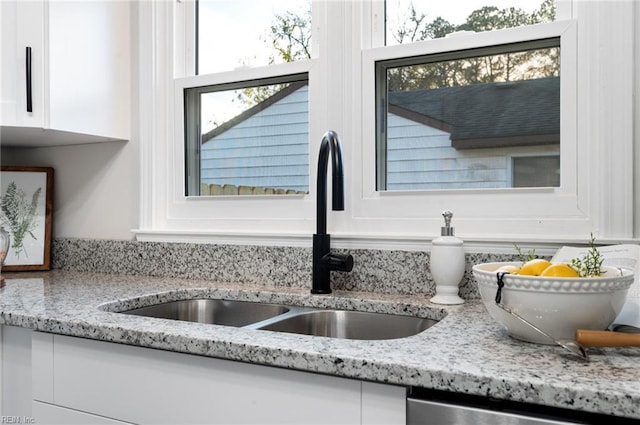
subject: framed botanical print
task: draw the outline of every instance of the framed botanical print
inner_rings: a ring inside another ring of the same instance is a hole
[[[51,262],[53,194],[53,168],[39,167],[2,166],[0,170],[0,225],[9,233],[10,239],[8,252],[2,270],[7,271],[38,270],[51,270]]]

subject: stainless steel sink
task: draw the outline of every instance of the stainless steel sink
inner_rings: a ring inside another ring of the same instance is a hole
[[[127,314],[150,317],[247,328],[336,338],[363,340],[380,340],[401,338],[417,334],[434,325],[438,321],[410,316],[402,316],[378,313],[313,308],[264,303],[213,299],[191,299],[164,303],[121,312]]]
[[[423,318],[364,312],[335,310],[319,310],[301,313],[280,319],[258,329],[293,333],[336,338],[363,340],[373,340],[396,339],[411,336],[421,332],[434,325],[437,321]]]
[[[151,317],[186,321],[240,327],[265,320],[288,312],[289,308],[283,305],[214,299],[191,299],[158,304],[133,310],[123,311],[122,313]]]

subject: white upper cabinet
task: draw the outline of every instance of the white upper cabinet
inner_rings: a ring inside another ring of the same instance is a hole
[[[2,127],[0,143],[4,146],[49,146],[130,139],[130,62],[130,3],[117,1],[95,1],[85,2],[50,0],[32,1],[0,1],[1,55],[0,120]]]

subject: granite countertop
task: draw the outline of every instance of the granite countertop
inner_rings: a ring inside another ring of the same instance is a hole
[[[5,274],[6,286],[0,290],[0,324],[19,326],[41,331],[294,369],[386,383],[423,387],[636,418],[640,418],[640,350],[633,348],[591,349],[591,362],[584,362],[559,347],[526,343],[510,338],[502,327],[492,320],[480,302],[469,302],[459,306],[441,306],[432,304],[422,296],[398,296],[346,291],[327,295],[311,295],[308,289],[281,287],[256,286],[196,280],[116,275],[55,270],[51,272]],[[441,320],[436,325],[415,336],[395,340],[361,341],[329,338],[148,318],[111,312],[167,301],[193,297],[219,298],[416,315]]]

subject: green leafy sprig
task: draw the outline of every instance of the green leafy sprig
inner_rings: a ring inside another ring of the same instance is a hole
[[[535,249],[531,249],[525,253],[524,253],[518,245],[514,243],[515,244],[513,244],[522,263],[526,263],[526,262],[537,258],[537,256],[535,253]]]
[[[602,275],[602,265],[604,261],[604,256],[603,258],[595,245],[595,239],[592,232],[589,243],[589,250],[581,259],[575,258],[571,260],[571,267],[582,277],[596,277]]]

